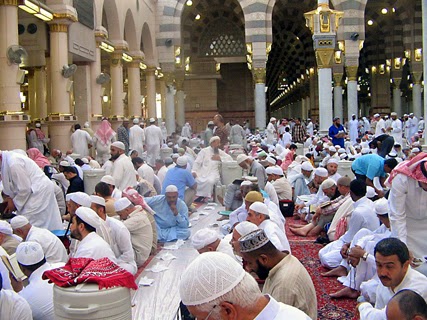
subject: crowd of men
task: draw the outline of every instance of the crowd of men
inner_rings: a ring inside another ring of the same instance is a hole
[[[302,263],[294,256],[285,231],[286,224],[291,233],[301,237],[313,236],[319,244],[319,261],[328,270],[323,276],[336,277],[343,287],[330,297],[357,299],[360,319],[406,319],[427,319],[427,235],[427,154],[421,151],[425,122],[411,114],[399,118],[392,112],[390,116],[375,114],[371,119],[354,117],[343,126],[337,117],[327,132],[318,132],[312,120],[271,118],[264,132],[250,130],[249,123],[227,122],[217,114],[200,135],[193,133],[189,123],[185,124],[180,133],[168,133],[162,122],[158,127],[153,117],[147,126],[138,119],[124,120],[115,132],[106,118],[94,132],[86,122],[83,129],[77,123],[70,137],[72,149],[65,152],[55,149],[48,151],[47,139],[38,125],[28,132],[29,150],[0,151],[3,219],[0,223],[0,255],[15,255],[20,267],[29,280],[27,285],[9,275],[4,264],[0,260],[0,311],[10,319],[54,319],[52,285],[41,279],[43,272],[67,262],[69,258],[107,258],[133,275],[158,249],[158,243],[190,239],[189,216],[197,210],[197,204],[217,200],[229,211],[229,218],[221,222],[220,233],[210,228],[201,229],[191,237],[191,244],[201,254],[186,268],[179,285],[184,311],[202,319],[242,318],[249,319],[317,319],[317,298],[313,281]],[[224,182],[223,167],[228,162],[237,164],[242,177],[223,187],[222,197],[214,191]],[[104,169],[105,173],[91,195],[85,193],[85,170]],[[70,231],[71,242],[69,246],[50,231],[64,230]],[[34,294],[43,290],[45,295]]]

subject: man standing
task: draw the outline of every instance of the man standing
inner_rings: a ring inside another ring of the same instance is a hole
[[[300,261],[288,252],[282,252],[277,249],[269,239],[264,231],[259,229],[248,234],[239,239],[240,250],[242,257],[246,263],[246,270],[249,272],[255,272],[260,279],[265,281],[262,291],[263,294],[268,294],[278,301],[294,307],[306,313],[312,319],[317,319],[317,300],[314,285],[309,274]]]
[[[128,126],[129,124],[129,120],[125,118],[124,118],[122,123],[123,124],[119,126],[117,130],[117,139],[118,141],[123,143],[125,147],[125,154],[128,154],[129,150],[129,130]]]
[[[329,137],[331,137],[333,145],[340,145],[342,149],[343,147],[344,149],[344,138],[346,134],[345,128],[341,125],[340,118],[336,117],[335,117],[333,121],[333,125],[329,128]]]
[[[225,122],[223,117],[219,114],[215,115],[213,120],[214,124],[216,127],[214,132],[214,136],[218,136],[220,139],[220,144],[219,148],[224,149],[224,145],[228,144],[228,138],[229,134],[224,122]]]
[[[204,145],[206,148],[209,144],[209,142],[213,135],[214,123],[213,121],[209,121],[207,125],[207,127],[204,134]]]
[[[313,136],[314,132],[314,125],[310,118],[308,118],[307,121],[308,123],[306,127],[307,133],[311,137]]]
[[[189,123],[187,121],[182,128],[181,133],[181,137],[190,139],[191,137],[191,128]]]
[[[374,252],[376,263],[378,277],[381,281],[376,290],[376,297],[375,308],[369,302],[364,302],[358,305],[358,309],[361,320],[374,319],[386,319],[386,305],[395,293],[403,289],[409,289],[414,291],[421,295],[427,301],[427,278],[422,274],[414,270],[410,266],[410,257],[408,248],[403,242],[396,238],[386,238],[377,243]]]
[[[275,139],[277,135],[277,131],[275,126],[276,122],[276,118],[272,117],[271,116],[269,124],[267,126],[266,131],[267,135],[267,139],[266,143],[269,145],[273,145]]]
[[[385,133],[386,131],[385,122],[384,120],[378,113],[374,115],[374,118],[376,122],[375,132],[374,137],[377,137]]]
[[[220,181],[220,173],[219,169],[222,161],[232,161],[231,157],[219,148],[220,144],[220,138],[217,136],[215,136],[210,139],[208,147],[202,149],[199,153],[193,165],[192,171],[196,178],[197,186],[197,190],[196,195],[200,197],[204,197],[209,198],[212,196],[214,185]]]
[[[190,235],[187,205],[178,197],[178,188],[173,185],[169,185],[165,190],[165,195],[161,195],[149,198],[145,198],[146,202],[156,213],[154,217],[156,221],[158,237],[158,240],[162,242],[174,241],[178,239],[187,239]]]
[[[267,181],[267,175],[265,171],[265,168],[259,163],[248,156],[243,154],[242,154],[237,157],[236,161],[239,166],[243,169],[247,170],[248,171],[250,176],[258,177],[257,178],[260,189],[264,189]]]
[[[134,167],[130,158],[125,155],[125,145],[121,141],[117,141],[112,144],[110,148],[111,158],[113,160],[112,175],[116,183],[118,189],[123,191],[128,187],[133,187],[137,184],[136,180],[136,176]]]
[[[144,147],[145,138],[144,129],[142,129],[139,125],[139,120],[140,119],[136,118],[132,120],[134,125],[129,129],[129,149],[131,150],[135,150],[137,151],[139,156],[141,157],[144,150],[143,145]]]
[[[392,122],[390,127],[387,128],[387,132],[394,138],[395,143],[402,144],[402,124],[401,120],[397,117],[397,113],[396,112],[392,112],[391,115]]]
[[[295,124],[292,129],[292,141],[295,143],[303,143],[305,139],[306,135],[306,131],[304,127],[302,126],[300,117],[299,119],[298,117],[296,120],[295,118]]]
[[[240,126],[238,122],[237,122],[231,127],[230,134],[230,144],[234,144],[238,145],[243,146],[243,142],[245,138],[245,133],[244,129]]]
[[[358,137],[358,125],[359,123],[357,119],[355,113],[354,115],[353,113],[352,118],[349,122],[349,132],[350,140],[353,145],[356,144],[356,140]]]
[[[81,130],[81,128],[80,124],[76,124],[74,127],[75,131],[71,136],[71,141],[73,152],[73,153],[78,154],[82,157],[89,156],[89,150],[92,146],[92,139],[88,132]]]
[[[147,155],[147,163],[154,168],[155,164],[155,160],[160,157],[160,150],[162,143],[163,137],[161,129],[155,125],[155,121],[154,117],[149,119],[150,124],[145,130],[145,135],[146,139],[145,139]]]

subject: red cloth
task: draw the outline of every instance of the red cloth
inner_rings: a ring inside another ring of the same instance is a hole
[[[388,181],[391,185],[394,178],[397,174],[402,174],[420,182],[427,183],[427,177],[422,173],[421,164],[426,168],[426,164],[422,164],[423,161],[427,161],[427,153],[422,152],[410,160],[402,162],[397,166],[394,169],[390,174]]]
[[[63,267],[45,271],[42,277],[44,280],[49,279],[49,281],[60,287],[68,287],[75,286],[82,283],[96,283],[99,285],[99,289],[115,287],[121,286],[136,290],[138,289],[132,274],[120,267],[107,258],[104,258],[96,260],[89,258],[70,258],[65,266]]]
[[[34,161],[39,167],[43,169],[46,165],[47,166],[51,165],[50,161],[36,148],[31,148],[27,150],[28,157]]]
[[[45,135],[43,131],[39,128],[36,128],[34,129],[36,133],[38,139],[41,140],[45,139]]]
[[[115,135],[115,131],[111,128],[111,125],[108,120],[104,119],[101,124],[97,131],[95,132],[94,136],[98,139],[104,144],[102,145],[107,145],[111,138],[111,137]]]
[[[145,201],[143,196],[139,194],[136,190],[131,187],[127,187],[123,192],[122,190],[122,197],[126,197],[129,201],[131,201],[133,205],[138,205],[142,207],[145,210],[149,212],[154,215],[155,213],[151,208]]]

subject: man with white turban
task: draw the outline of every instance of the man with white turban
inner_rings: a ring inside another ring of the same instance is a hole
[[[270,296],[265,296],[261,293],[258,285],[254,278],[243,269],[240,264],[224,253],[218,252],[208,252],[197,257],[187,268],[182,275],[179,287],[180,296],[183,304],[187,307],[191,314],[197,318],[202,319],[220,319],[222,314],[228,314],[230,319],[242,319],[245,317],[252,319],[260,319],[279,320],[283,319],[302,320],[310,320],[310,318],[303,312],[291,306],[280,303]],[[208,278],[206,274],[210,275]]]
[[[191,241],[194,248],[201,254],[214,251],[218,252],[222,252],[226,254],[234,259],[240,263],[242,262],[238,259],[233,252],[233,249],[230,243],[230,238],[232,238],[228,236],[225,238],[221,239],[217,231],[209,228],[205,228],[198,231],[191,237]]]
[[[8,222],[4,221],[5,220],[0,220],[0,245],[7,253],[7,254],[11,255],[15,252],[17,247],[22,240],[17,236],[13,234],[13,230]]]
[[[212,195],[214,185],[220,181],[220,174],[219,167],[222,162],[228,161],[232,161],[231,157],[219,148],[220,144],[220,139],[218,136],[214,136],[209,140],[210,146],[202,149],[199,153],[193,165],[193,173],[196,177],[197,187],[196,196],[201,197],[205,197],[210,198]]]
[[[134,167],[130,158],[126,156],[125,151],[125,146],[122,142],[116,141],[111,146],[110,151],[111,155],[111,159],[114,161],[112,171],[112,175],[115,180],[117,188],[122,191],[129,187],[133,187],[137,184],[135,171]]]
[[[158,240],[162,242],[173,241],[180,239],[187,239],[190,235],[188,215],[188,210],[187,206],[183,200],[179,199],[178,194],[178,188],[172,184],[165,188],[165,195],[161,195],[145,198],[147,205],[151,207],[156,213],[154,216],[156,223],[158,236]]]
[[[155,125],[155,121],[154,117],[149,119],[150,124],[145,130],[145,139],[147,155],[147,163],[154,168],[155,164],[155,160],[160,157],[160,149],[162,145],[163,137],[161,129]]]
[[[14,152],[8,151],[0,151],[0,161],[3,189],[4,194],[8,196],[5,200],[7,201],[7,206],[4,213],[16,211],[18,215],[24,216],[35,226],[52,230],[62,229],[62,224],[61,217],[55,195],[54,187],[52,183],[49,179],[33,160]]]
[[[48,230],[36,227],[31,225],[28,220],[23,216],[15,216],[11,221],[11,226],[15,234],[22,238],[24,242],[27,241],[31,241],[39,243],[42,247],[47,261],[51,263],[60,262],[64,262],[64,263],[68,260],[68,256],[66,250],[64,246],[57,236]]]
[[[131,150],[135,150],[137,151],[139,156],[141,157],[143,152],[144,152],[144,148],[143,148],[145,140],[145,136],[144,129],[142,129],[139,125],[139,119],[134,117],[133,121],[133,125],[129,130],[129,149]]]

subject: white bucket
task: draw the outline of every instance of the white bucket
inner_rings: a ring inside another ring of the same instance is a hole
[[[243,172],[242,168],[238,165],[236,161],[230,161],[228,162],[222,162],[222,175],[221,173],[222,179],[222,184],[226,186],[231,183],[236,179],[241,179],[243,174]]]
[[[296,155],[304,155],[302,156],[306,155],[304,153],[304,145],[300,143],[296,143],[297,148],[296,153]]]
[[[338,169],[337,172],[342,176],[346,176],[346,175],[352,179],[356,178],[355,177],[351,169],[352,161],[340,160],[338,165]]]
[[[89,194],[87,195],[91,195],[94,193],[96,184],[98,184],[103,176],[107,173],[104,169],[93,169],[91,170],[87,170],[83,171],[83,175],[84,179],[83,178],[84,183],[85,193]]]
[[[163,160],[167,159],[165,158],[170,158],[171,154],[172,156],[173,150],[172,148],[161,148],[160,153],[162,161]]]

